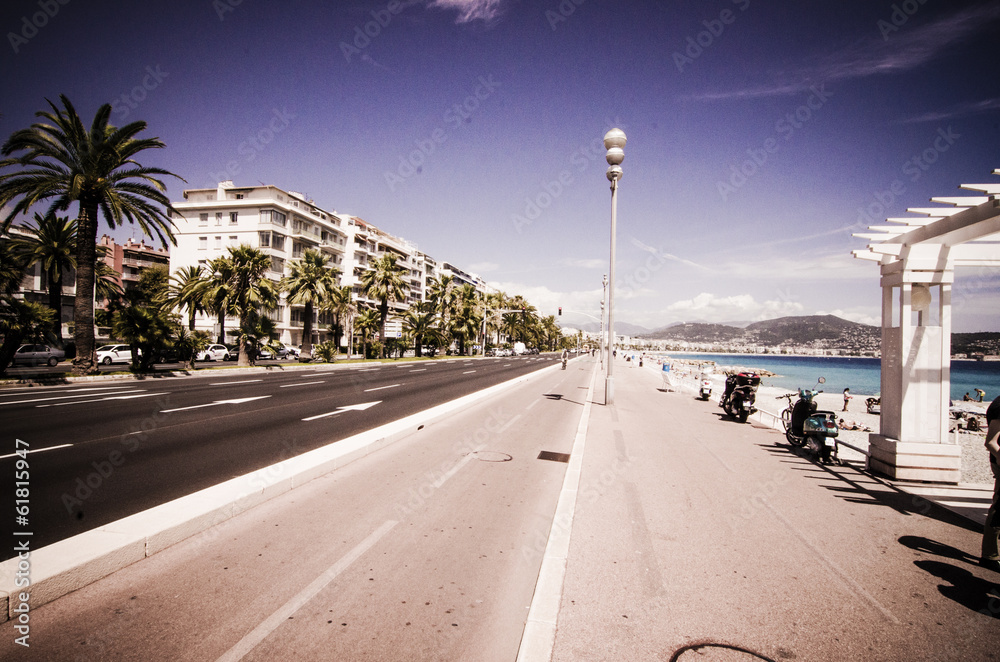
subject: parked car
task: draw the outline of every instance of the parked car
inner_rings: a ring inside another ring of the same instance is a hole
[[[166,363],[175,363],[180,361],[179,353],[176,348],[163,348],[156,351],[155,354],[154,362],[159,364]]]
[[[26,344],[19,347],[15,353],[12,361],[13,365],[23,364],[30,365],[36,365],[44,363],[50,366],[54,366],[66,356],[63,350],[44,344]]]
[[[197,354],[196,360],[201,361],[216,361],[220,360],[227,361],[231,360],[230,350],[226,346],[218,344],[212,344]]]
[[[110,365],[114,363],[130,363],[132,359],[131,348],[128,344],[117,344],[113,345],[103,345],[96,350],[98,363],[106,365]],[[141,350],[137,350],[138,355],[141,356]]]

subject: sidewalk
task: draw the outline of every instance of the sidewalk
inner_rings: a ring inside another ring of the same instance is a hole
[[[603,377],[598,377],[594,388],[551,660],[684,660],[709,651],[711,659],[888,660],[985,660],[1000,648],[1000,576],[977,566],[984,507],[980,490],[901,485],[863,473],[858,466],[825,467],[791,451],[780,433],[757,422],[740,424],[725,417],[716,403],[700,401],[683,389],[666,393],[658,373],[617,363],[615,373],[616,403],[605,407]],[[955,493],[966,517],[942,506],[955,507]]]

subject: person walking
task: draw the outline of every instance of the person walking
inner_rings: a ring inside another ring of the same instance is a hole
[[[848,403],[852,397],[849,391],[849,388],[845,388],[843,392],[844,403],[842,411],[847,413],[848,409]]]
[[[994,492],[991,506],[988,511],[983,533],[980,565],[993,571],[1000,572],[1000,552],[997,547],[1000,542],[1000,396],[996,396],[986,411],[987,430],[985,446],[990,455],[990,467],[994,477]]]

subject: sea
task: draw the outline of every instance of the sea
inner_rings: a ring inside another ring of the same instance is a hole
[[[827,357],[772,355],[694,353],[667,352],[657,354],[676,358],[707,362],[711,361],[723,366],[739,366],[771,372],[777,376],[762,378],[762,385],[784,388],[793,391],[798,389],[815,387],[819,376],[827,379],[821,390],[828,392],[841,392],[848,387],[853,395],[874,395],[880,392],[880,359],[857,357]],[[1000,361],[951,360],[951,399],[961,401],[966,393],[975,398],[977,388],[984,390],[986,394],[983,400],[990,402],[1000,393]]]

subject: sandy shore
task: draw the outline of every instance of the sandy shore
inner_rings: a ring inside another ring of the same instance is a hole
[[[870,432],[879,432],[880,415],[866,413],[865,396],[855,396],[849,402],[847,412],[843,412],[843,395],[839,393],[820,393],[816,399],[819,409],[834,411],[846,422],[839,435],[840,440],[861,449],[868,449]],[[957,429],[958,420],[951,418],[952,440],[962,446],[962,483],[993,485],[993,478],[984,444],[986,432],[970,432],[964,429]],[[759,387],[757,394],[756,407],[763,413],[757,415],[763,423],[781,429],[780,412],[787,407],[788,401],[779,397],[790,391],[775,387]],[[691,362],[673,360],[671,373],[677,388],[694,393],[699,389],[699,364]],[[717,402],[724,390],[725,374],[716,372],[709,375],[713,382],[712,399]],[[863,462],[865,456],[846,447],[841,447],[840,456],[844,461]],[[661,371],[660,366],[650,361],[649,368]],[[979,403],[961,403],[979,409]],[[985,412],[985,403],[981,408]]]

